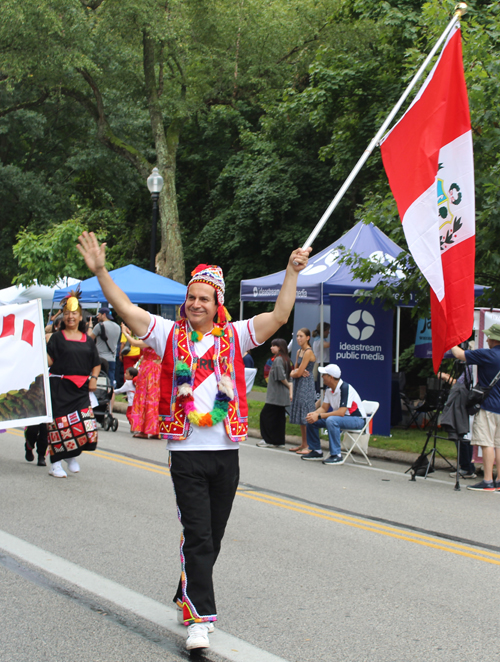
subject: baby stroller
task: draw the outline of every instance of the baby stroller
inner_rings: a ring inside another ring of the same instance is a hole
[[[119,423],[118,419],[113,417],[110,411],[110,403],[113,392],[110,381],[106,372],[102,368],[97,381],[95,393],[98,402],[98,406],[94,406],[93,410],[96,419],[105,431],[109,430],[111,428],[115,432],[118,428]]]

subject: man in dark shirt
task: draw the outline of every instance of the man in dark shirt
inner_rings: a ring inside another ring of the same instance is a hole
[[[481,405],[480,409],[474,419],[471,444],[481,446],[483,456],[484,480],[477,484],[468,486],[468,489],[482,491],[500,491],[500,475],[497,470],[500,465],[500,380],[492,389]],[[463,350],[456,346],[451,349],[454,356],[470,365],[478,365],[478,382],[480,386],[487,387],[500,370],[500,324],[494,324],[483,332],[487,337],[489,349]],[[497,480],[493,481],[493,465],[496,458]]]

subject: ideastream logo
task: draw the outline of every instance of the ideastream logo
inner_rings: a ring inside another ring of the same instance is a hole
[[[336,354],[336,360],[342,359],[378,361],[383,361],[382,346],[378,345],[370,345],[361,343],[357,344],[353,344],[345,342],[340,342]],[[349,334],[354,340],[364,341],[370,338],[373,334],[375,330],[375,320],[372,314],[368,311],[359,309],[351,313],[348,318],[346,327]]]

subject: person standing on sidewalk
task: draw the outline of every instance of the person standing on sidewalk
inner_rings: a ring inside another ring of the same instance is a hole
[[[478,491],[500,491],[500,380],[495,385],[482,403],[479,412],[475,415],[473,424],[471,444],[481,446],[483,457],[484,480],[474,485],[468,485],[467,489]],[[489,349],[464,350],[457,346],[453,347],[451,351],[456,358],[470,365],[478,365],[478,382],[480,386],[487,387],[500,370],[500,324],[494,324],[483,332],[487,337],[487,342]],[[497,481],[493,480],[493,466],[496,459]]]
[[[98,352],[100,358],[107,360],[108,370],[108,377],[113,388],[115,384],[116,352],[118,343],[121,336],[121,331],[119,325],[112,320],[109,308],[105,307],[100,307],[97,317],[98,323],[88,335],[95,340]]]
[[[271,369],[269,373],[265,404],[260,414],[260,432],[262,439],[256,445],[260,447],[284,447],[286,432],[286,408],[290,406],[293,395],[293,383],[289,381],[292,364],[288,353],[286,341],[280,338],[275,338],[271,344],[271,351],[274,355]]]
[[[132,331],[150,345],[162,359],[160,406],[160,435],[168,441],[171,473],[179,516],[183,529],[181,540],[181,577],[174,599],[183,623],[188,626],[186,646],[188,650],[209,647],[208,635],[217,619],[212,575],[239,480],[238,442],[246,439],[248,432],[248,413],[243,355],[248,349],[260,345],[286,323],[295,302],[298,273],[306,267],[311,248],[295,250],[289,257],[285,278],[273,311],[261,314],[251,319],[232,323],[224,306],[225,285],[221,268],[213,265],[199,265],[193,272],[188,285],[185,303],[181,307],[181,319],[175,322],[155,316],[131,303],[126,294],[114,283],[105,267],[105,244],[99,245],[93,233],[84,232],[79,238],[78,248],[90,270],[96,275],[105,296]]]

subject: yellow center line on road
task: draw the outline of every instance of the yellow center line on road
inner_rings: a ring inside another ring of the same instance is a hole
[[[492,564],[500,565],[500,554],[491,551],[479,549],[462,544],[443,540],[426,535],[357,517],[333,512],[319,507],[301,503],[261,492],[238,489],[237,494],[248,499],[302,514],[394,538]],[[98,449],[89,455],[158,474],[169,476],[171,471],[166,467],[160,467],[149,462],[135,459]],[[23,431],[8,429],[7,433],[24,438]]]
[[[91,452],[93,456],[103,459],[110,460],[114,462],[156,473],[163,475],[170,476],[170,471],[168,468],[159,466],[145,461],[137,460],[123,456],[118,456],[98,449],[98,450]]]
[[[342,524],[356,528],[425,546],[441,550],[450,553],[471,558],[492,564],[500,565],[500,554],[456,543],[444,541],[421,534],[415,533],[363,519],[344,515],[306,505],[257,492],[239,492],[240,496],[288,510],[305,514],[318,518]]]

